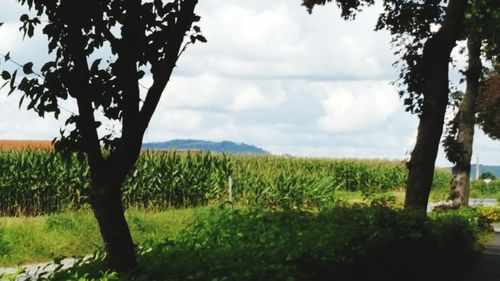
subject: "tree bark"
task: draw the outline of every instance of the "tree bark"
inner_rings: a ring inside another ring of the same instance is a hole
[[[466,73],[466,79],[467,83],[465,96],[461,104],[455,120],[457,128],[456,145],[453,146],[457,149],[456,162],[452,170],[453,175],[453,179],[450,186],[450,198],[455,206],[468,206],[470,187],[470,175],[471,161],[473,150],[473,143],[475,120],[475,111],[477,99],[479,94],[480,80],[482,69],[482,65],[480,57],[481,53],[481,41],[476,34],[471,33],[468,37],[468,69]]]
[[[89,79],[89,68],[84,50],[85,42],[83,37],[81,24],[72,18],[69,21],[69,31],[70,41],[68,47],[73,56],[75,63],[75,70],[73,77],[71,90],[77,100],[79,115],[82,121],[79,125],[82,137],[82,146],[88,157],[91,177],[91,187],[89,200],[99,227],[104,243],[108,264],[112,270],[123,273],[129,272],[135,268],[136,264],[135,249],[128,225],[125,219],[121,199],[121,188],[127,174],[134,165],[140,150],[140,141],[136,143],[135,149],[119,153],[120,158],[126,158],[127,161],[113,161],[103,158],[95,123],[95,119],[92,106],[92,102],[89,97],[91,91],[88,83]],[[142,140],[142,135],[139,135],[136,139]]]
[[[102,236],[107,256],[106,258],[110,268],[118,272],[124,273],[131,272],[136,266],[135,248],[128,225],[125,219],[121,196],[121,188],[124,181],[120,181],[113,183],[108,179],[104,173],[100,173],[92,175],[92,185],[89,199]]]
[[[154,81],[146,96],[143,107],[140,109],[140,97],[137,65],[140,60],[141,44],[146,41],[145,23],[141,17],[141,0],[130,0],[124,1],[126,12],[122,32],[122,38],[118,40],[108,31],[106,35],[118,51],[118,58],[112,72],[118,77],[119,89],[123,98],[122,111],[122,134],[114,151],[105,159],[102,154],[94,113],[93,96],[88,62],[88,56],[85,52],[87,41],[82,29],[87,18],[82,17],[79,10],[74,8],[73,2],[68,0],[61,3],[64,21],[68,27],[68,39],[66,43],[74,65],[74,70],[71,74],[70,93],[77,101],[79,113],[77,127],[81,136],[81,149],[88,155],[91,178],[91,186],[89,199],[103,239],[107,256],[107,261],[111,269],[121,273],[128,273],[136,267],[135,249],[128,225],[125,219],[121,196],[121,189],[127,175],[135,165],[140,153],[144,133],[163,93],[178,59],[184,38],[196,19],[194,10],[199,0],[190,0],[180,1],[180,10],[174,26],[168,26],[174,33],[160,36],[168,36],[169,40],[164,48],[164,55],[154,59],[149,59]]]
[[[445,114],[448,102],[449,86],[448,75],[450,55],[462,31],[463,22],[467,0],[450,0],[447,8],[446,17],[440,29],[425,43],[422,57],[419,63],[423,79],[422,86],[423,102],[416,144],[408,164],[409,173],[407,183],[407,189],[405,201],[405,209],[417,209],[425,213],[432,184],[436,158],[443,129]]]

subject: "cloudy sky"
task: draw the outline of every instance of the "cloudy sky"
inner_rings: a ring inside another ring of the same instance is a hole
[[[415,141],[418,118],[405,112],[395,87],[389,83],[398,75],[391,65],[397,58],[391,54],[389,33],[373,31],[379,9],[374,7],[359,15],[354,23],[343,21],[334,5],[317,8],[311,16],[300,5],[300,0],[203,0],[198,7],[198,13],[202,18],[200,25],[209,42],[193,46],[181,57],[177,68],[145,136],[145,141],[159,141],[182,138],[203,139],[216,141],[227,140],[257,145],[273,153],[318,157],[407,159]],[[59,134],[62,122],[50,118],[40,119],[37,114],[18,108],[19,93],[7,97],[3,90],[0,94],[0,139],[51,139]],[[4,54],[9,51],[14,59],[20,62],[34,61],[39,67],[47,53],[45,38],[40,34],[24,42],[18,31],[19,17],[23,12],[14,2],[3,0],[0,21],[6,23],[0,30],[0,51]],[[500,145],[478,132],[475,143],[475,152],[480,154],[482,163],[500,164]],[[437,165],[450,166],[441,151]],[[74,110],[72,104],[66,104],[67,109]],[[7,63],[1,67],[14,67]],[[150,82],[146,76],[144,84]]]

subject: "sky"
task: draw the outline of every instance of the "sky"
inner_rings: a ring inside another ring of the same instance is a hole
[[[209,43],[192,45],[182,56],[146,133],[144,140],[148,142],[176,139],[201,139],[215,141],[228,140],[256,145],[272,153],[312,157],[351,158],[371,158],[408,160],[416,139],[418,118],[405,112],[396,87],[390,84],[399,73],[392,65],[397,59],[390,45],[390,36],[387,32],[373,31],[381,7],[368,8],[354,20],[347,22],[341,19],[339,10],[333,5],[317,7],[310,16],[300,4],[300,0],[206,0],[199,3],[197,13],[203,18],[199,24]],[[37,114],[18,107],[20,95],[15,93],[8,97],[3,89],[0,93],[0,139],[52,139],[58,135],[64,120],[56,120],[51,117],[39,118]],[[5,23],[0,29],[0,53],[8,53],[20,63],[33,61],[39,68],[47,56],[46,38],[39,31],[33,39],[21,40],[19,16],[25,11],[14,1],[1,0],[0,21]],[[474,160],[478,152],[483,164],[500,164],[500,143],[493,141],[477,130],[474,148]],[[437,161],[437,166],[451,166],[441,149]],[[451,76],[454,84],[458,84],[459,75],[453,70]],[[76,111],[73,103],[65,103],[64,108]],[[148,86],[152,80],[146,76],[142,84]],[[459,66],[464,59],[455,51]],[[7,64],[0,66],[12,69],[13,65]]]

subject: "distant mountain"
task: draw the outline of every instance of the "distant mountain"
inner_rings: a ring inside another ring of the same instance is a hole
[[[260,148],[255,146],[242,143],[237,143],[228,141],[216,142],[200,140],[174,140],[162,142],[146,143],[143,144],[143,149],[171,150],[198,150],[222,153],[247,154],[257,154],[261,155],[270,153]]]
[[[480,175],[486,172],[489,172],[493,174],[496,178],[500,178],[500,166],[485,165],[481,165],[480,163]],[[476,164],[471,164],[471,178],[475,179],[476,177]]]

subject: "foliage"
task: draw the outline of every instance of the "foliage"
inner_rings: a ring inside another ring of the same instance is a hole
[[[435,33],[432,29],[433,26],[438,26],[443,22],[446,10],[445,1],[438,0],[426,1],[421,1],[407,0],[401,1],[385,0],[383,3],[383,10],[378,19],[375,29],[380,30],[386,29],[391,33],[392,37],[391,43],[395,49],[395,54],[401,57],[393,64],[401,69],[399,79],[395,82],[401,87],[400,96],[404,98],[404,104],[407,111],[420,114],[423,100],[423,90],[422,86],[423,72],[422,57],[424,45],[429,38]],[[373,5],[374,1],[365,0],[349,1],[343,1],[339,0],[335,1],[342,9],[342,14],[344,18],[353,18],[355,14],[365,6]],[[323,5],[328,2],[333,2],[333,0],[303,0],[303,5],[307,7],[310,12],[315,5]]]
[[[126,1],[116,0],[63,1],[27,0],[16,0],[36,13],[35,17],[25,14],[20,17],[23,36],[33,37],[36,25],[43,25],[43,32],[46,36],[50,57],[37,74],[31,61],[22,66],[25,77],[16,86],[16,70],[1,77],[8,79],[11,92],[18,90],[23,94],[20,103],[29,99],[28,109],[34,110],[42,117],[51,112],[58,119],[60,112],[60,102],[69,99],[78,106],[78,113],[72,113],[65,121],[65,126],[55,147],[70,157],[69,153],[75,151],[86,154],[90,171],[90,187],[88,199],[99,223],[110,267],[123,273],[135,267],[134,245],[124,216],[121,201],[122,186],[128,174],[133,168],[140,153],[143,137],[171,76],[179,58],[189,44],[207,41],[201,33],[200,27],[193,25],[201,19],[194,13],[198,0],[147,1],[135,0]],[[146,92],[141,92],[141,81],[147,74],[153,82]],[[103,154],[102,145],[109,153]]]
[[[493,223],[500,222],[500,209],[499,209],[495,207],[479,207],[478,210],[479,214],[487,220],[489,224]]]
[[[343,160],[309,159],[269,156],[231,155],[200,153],[152,152],[144,152],[139,159],[135,170],[130,173],[125,183],[122,196],[125,206],[157,210],[162,210],[173,207],[190,207],[223,202],[227,200],[228,175],[232,176],[234,183],[233,190],[235,203],[245,205],[258,205],[275,208],[316,208],[330,205],[334,202],[336,190],[361,191],[366,195],[380,192],[401,189],[406,184],[406,168],[402,162],[396,162],[372,160]],[[69,158],[63,158],[53,152],[37,150],[2,150],[0,154],[0,213],[4,215],[26,214],[31,215],[56,212],[67,209],[78,209],[84,207],[87,200],[89,171],[86,158],[79,158],[77,154]],[[434,190],[445,189],[451,178],[448,171],[436,170]]]
[[[484,180],[486,179],[495,180],[496,178],[493,174],[489,172],[484,172],[486,173],[482,173],[480,177],[480,179]]]
[[[478,239],[490,230],[487,222],[478,212],[471,209],[435,212],[429,217],[407,211],[357,205],[352,208],[334,208],[315,213],[293,211],[271,212],[257,209],[249,210],[213,210],[200,214],[194,223],[176,238],[147,250],[140,250],[139,264],[141,269],[134,277],[114,276],[107,272],[98,258],[70,270],[57,273],[48,280],[253,280],[401,280],[401,275],[406,280],[449,280],[460,273],[476,256],[478,249]]]
[[[206,41],[199,27],[191,25],[201,19],[192,12],[197,2],[192,0],[156,1],[144,1],[127,2],[111,0],[79,2],[70,2],[34,0],[16,0],[35,12],[34,18],[24,13],[20,18],[22,25],[20,29],[25,36],[32,37],[37,27],[41,26],[43,33],[47,36],[49,53],[54,56],[40,68],[39,74],[31,61],[21,67],[24,74],[18,85],[16,79],[18,70],[12,71],[4,70],[1,78],[8,80],[11,91],[20,90],[23,94],[20,104],[28,100],[27,109],[35,111],[42,117],[51,112],[57,119],[61,112],[60,104],[62,100],[73,99],[77,101],[79,113],[74,113],[65,120],[66,130],[61,132],[60,148],[68,148],[88,152],[92,137],[92,130],[96,134],[96,128],[111,121],[119,121],[125,127],[131,122],[139,127],[147,126],[154,109],[150,107],[157,104],[157,99],[167,84],[163,79],[168,80],[179,56],[185,49],[187,45]],[[111,134],[103,134],[98,138],[107,148],[116,148],[120,141],[122,132],[111,130]],[[151,74],[156,84],[143,97],[139,97],[139,81],[147,74]],[[94,115],[97,111],[101,113],[104,120],[96,120]],[[130,109],[134,106],[141,108],[138,113]],[[189,40],[185,45],[181,45],[187,34]],[[112,53],[105,60],[101,53]],[[89,91],[84,96],[80,93],[85,90]],[[10,53],[4,59],[10,61]],[[91,126],[90,131],[84,127]]]
[[[477,192],[484,195],[491,195],[496,194],[500,192],[500,180],[496,180],[492,181],[488,184],[482,180],[473,180],[475,181],[471,181],[471,192]]]
[[[422,58],[424,43],[437,32],[432,28],[440,25],[444,21],[447,1],[436,0],[428,1],[402,0],[404,1],[383,0],[383,12],[379,16],[375,29],[380,30],[387,29],[393,37],[391,42],[395,50],[395,54],[401,57],[393,64],[399,67],[401,71],[397,82],[401,89],[400,96],[404,98],[404,103],[407,110],[416,113],[421,113],[423,86],[422,81],[423,77]],[[492,62],[498,61],[499,48],[500,48],[498,32],[500,28],[500,21],[499,2],[495,0],[473,0],[468,2],[468,6],[465,16],[466,23],[460,39],[465,39],[470,30],[477,32],[485,42],[484,56]],[[342,16],[346,19],[353,19],[363,8],[374,4],[373,0],[358,0],[354,1],[340,0],[303,0],[303,5],[311,12],[315,5],[324,5],[329,2],[334,2],[342,9]]]
[[[477,122],[488,136],[494,139],[500,139],[500,115],[498,110],[500,107],[500,74],[496,73],[498,74],[493,75],[486,80],[484,87],[480,94],[477,107]]]

